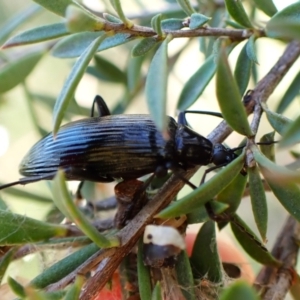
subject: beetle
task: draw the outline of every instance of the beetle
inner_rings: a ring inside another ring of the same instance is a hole
[[[86,180],[98,182],[111,182],[117,179],[129,180],[138,178],[144,175],[152,173],[158,176],[165,175],[168,170],[188,169],[197,166],[213,163],[217,168],[226,165],[237,157],[233,150],[228,148],[221,144],[213,145],[211,141],[193,130],[188,126],[185,116],[185,112],[180,112],[177,123],[172,117],[167,117],[167,128],[169,135],[169,139],[165,140],[162,134],[157,129],[150,116],[141,114],[131,115],[111,115],[106,103],[100,96],[96,96],[94,102],[91,115],[94,116],[94,108],[96,104],[99,112],[99,117],[91,117],[72,122],[62,126],[55,137],[50,133],[34,145],[25,156],[21,162],[19,170],[24,177],[17,181],[0,186],[0,190],[18,184],[25,184],[42,180],[49,180],[54,178],[58,169],[63,169],[67,180],[77,180],[82,181]]]

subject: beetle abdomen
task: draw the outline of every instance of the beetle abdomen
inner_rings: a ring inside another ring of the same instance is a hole
[[[177,127],[177,123],[173,119],[169,117],[169,128],[171,139],[167,143],[163,138],[148,115],[115,115],[95,118],[89,118],[69,123],[61,127],[55,139],[51,133],[33,146],[21,163],[20,168],[20,173],[25,176],[30,177],[32,176],[54,174],[58,168],[63,168],[68,179],[82,180],[86,179],[98,181],[104,181],[105,178],[136,178],[155,171],[156,167],[162,163],[167,157],[175,155],[174,144],[174,138]]]

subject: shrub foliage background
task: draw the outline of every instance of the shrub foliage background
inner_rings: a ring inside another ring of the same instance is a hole
[[[171,176],[136,217],[120,230],[111,229],[104,232],[95,229],[99,215],[85,206],[76,207],[64,181],[64,174],[59,172],[52,185],[37,184],[35,188],[10,188],[1,192],[0,279],[7,283],[18,297],[32,299],[77,299],[93,299],[121,264],[120,271],[129,283],[134,280],[125,276],[129,267],[123,259],[136,245],[146,224],[153,222],[153,217],[170,218],[186,215],[188,224],[203,223],[190,260],[182,252],[173,271],[178,277],[173,292],[187,299],[202,299],[204,276],[211,299],[238,299],[240,295],[253,299],[268,299],[280,290],[283,299],[289,289],[296,299],[298,284],[295,267],[298,251],[300,208],[300,198],[297,144],[300,140],[298,107],[299,75],[297,67],[300,50],[300,3],[296,2],[279,11],[271,0],[179,1],[157,1],[153,4],[136,1],[102,1],[99,12],[76,0],[36,0],[1,24],[0,117],[12,137],[10,149],[1,163],[1,180],[6,183],[15,180],[17,173],[17,162],[34,141],[51,131],[56,134],[62,123],[89,115],[88,107],[96,93],[101,93],[113,114],[144,111],[144,102],[158,129],[167,136],[165,116],[191,108],[219,107],[225,120],[213,130],[201,115],[194,118],[200,128],[212,130],[207,137],[214,143],[223,142],[233,130],[244,138],[242,145],[246,145],[240,157],[218,172],[202,186],[177,197],[178,201],[173,201],[184,184],[177,176]],[[227,284],[214,241],[217,229],[227,228],[229,224],[235,237],[247,254],[263,266],[256,280],[258,294],[245,283]],[[159,299],[168,292],[169,282],[157,283],[138,255],[137,268],[140,298],[145,299]],[[13,278],[19,261],[33,252],[41,254],[47,266],[27,284],[22,284]],[[274,218],[267,205],[267,199],[275,196],[269,206],[277,199],[289,216],[279,233],[272,252],[267,240],[274,232],[268,226],[268,220]],[[248,225],[236,212],[243,198],[250,195],[254,224]],[[91,199],[107,195],[106,185],[86,184],[83,191],[84,198]],[[223,219],[216,226],[205,211],[208,202]],[[54,247],[61,256],[54,264],[47,256]],[[258,139],[265,141],[280,140],[279,145],[257,146]],[[277,164],[275,158],[278,151],[289,146],[289,153],[285,149],[284,159]],[[180,174],[189,178],[196,172],[196,168]],[[63,258],[64,249],[71,249],[73,253]],[[0,127],[3,132],[2,147],[5,151],[5,129]],[[64,216],[76,224],[61,223]],[[31,212],[43,208],[44,216]],[[240,174],[241,168],[247,168],[247,177]],[[92,277],[85,278],[93,268],[97,268]],[[124,290],[125,298],[134,292]],[[101,269],[96,267],[106,257]],[[280,93],[276,87],[282,82]],[[8,5],[2,12],[9,11]]]

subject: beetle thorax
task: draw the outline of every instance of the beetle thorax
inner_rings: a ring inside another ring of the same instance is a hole
[[[186,167],[200,165],[206,165],[210,163],[212,158],[212,154],[213,146],[211,142],[207,139],[186,126],[179,126],[176,135],[176,148],[178,157],[181,163]]]

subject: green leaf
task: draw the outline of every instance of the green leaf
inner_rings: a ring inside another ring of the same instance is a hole
[[[192,212],[202,206],[220,192],[238,175],[242,168],[244,164],[244,155],[241,155],[233,161],[219,172],[207,182],[186,196],[179,200],[173,203],[158,214],[158,217],[163,218],[167,218],[179,216],[187,213]]]
[[[230,127],[231,127],[240,134],[248,136],[248,137],[253,135],[248,122],[246,113],[242,102],[241,101],[240,93],[237,85],[232,75],[227,58],[225,51],[221,51],[218,62],[216,78],[216,92],[220,108],[225,120],[226,120]]]
[[[110,22],[118,24],[122,24],[122,20],[121,20],[113,15],[112,15],[108,13],[103,13],[103,17],[106,18],[104,19]]]
[[[144,61],[145,57],[141,56],[139,57],[130,57],[129,59],[127,71],[127,85],[129,92],[133,92],[137,88],[139,84],[142,80],[143,76],[142,71],[142,65]]]
[[[90,244],[80,249],[55,263],[36,277],[29,283],[37,288],[41,289],[55,282],[56,282],[65,277],[73,271],[82,264],[99,250],[98,246],[94,244]]]
[[[181,7],[184,12],[189,16],[194,13],[196,13],[196,12],[192,6],[189,0],[177,0],[178,3]]]
[[[53,131],[54,137],[58,131],[60,125],[63,118],[64,113],[70,101],[73,97],[76,89],[89,63],[100,44],[105,39],[106,35],[102,35],[93,41],[91,44],[75,63],[58,97],[54,107],[53,116]]]
[[[30,44],[58,38],[64,36],[69,35],[69,33],[65,25],[65,23],[54,23],[56,24],[52,24],[34,28],[23,32],[16,35],[11,38],[7,41],[5,43],[2,47],[3,49],[11,47]]]
[[[8,91],[16,86],[26,79],[27,76],[29,75],[45,53],[43,49],[42,51],[33,52],[25,55],[21,57],[9,62],[0,69],[0,93],[4,93],[4,92]]]
[[[161,23],[162,15],[160,14],[156,15],[151,19],[151,26],[160,38],[161,37],[164,35],[164,34],[162,30]]]
[[[132,57],[136,57],[141,56],[145,54],[151,50],[154,46],[158,44],[158,42],[156,38],[154,37],[148,37],[150,38],[145,38],[143,39],[132,48]]]
[[[263,240],[266,241],[266,237],[268,217],[268,211],[266,197],[264,187],[257,167],[252,168],[248,168],[249,178],[249,185],[252,208],[252,209],[257,227]]]
[[[256,7],[261,10],[267,15],[271,17],[275,14],[277,13],[277,9],[272,0],[253,0],[255,4]]]
[[[199,13],[193,13],[190,18],[189,28],[192,29],[190,30],[196,29],[201,27],[209,21],[211,20],[211,18],[206,16]]]
[[[40,221],[24,216],[12,213],[12,212],[0,210],[0,245],[15,245],[29,243],[46,240],[55,236],[65,236],[68,230],[64,226],[52,224]]]
[[[48,10],[63,17],[65,16],[65,12],[67,8],[70,4],[77,4],[71,0],[50,0],[52,1],[46,0],[32,0],[34,1]]]
[[[294,99],[294,98],[298,96],[300,91],[300,71],[293,80],[287,89],[284,95],[280,101],[276,110],[276,112],[280,114],[284,112],[289,105],[291,104]]]
[[[98,55],[94,55],[96,75],[97,73],[97,77],[103,80],[112,82],[121,83],[125,83],[127,79],[125,73],[115,65],[113,63]],[[88,68],[88,73],[92,74],[91,73]]]
[[[291,146],[297,143],[299,143],[300,139],[300,129],[299,131],[300,125],[300,117],[297,117],[297,119],[291,122],[283,129],[282,134],[282,138],[280,141],[279,146],[282,147],[286,147]]]
[[[235,222],[231,222],[231,227],[234,234],[236,238],[240,244],[250,257],[262,264],[267,265],[278,267],[281,263],[272,256],[264,247],[258,238],[246,224],[236,214],[234,218]]]
[[[241,174],[238,174],[229,185],[220,192],[217,196],[217,201],[228,205],[229,207],[225,210],[226,214],[230,215],[235,212],[238,208],[240,204],[247,183],[247,179],[248,177]],[[219,230],[225,227],[228,223],[228,221],[223,221],[218,223]],[[214,208],[213,210],[215,214],[219,214]]]
[[[24,200],[26,199],[30,199],[30,201],[34,201],[43,202],[53,203],[53,200],[45,195],[36,194],[34,193],[28,192],[23,189],[19,188],[10,187],[9,189],[6,189],[2,191],[15,196],[24,198]],[[2,184],[3,183],[0,183],[0,187]]]
[[[151,280],[149,267],[144,265],[143,258],[143,239],[141,238],[138,245],[137,263],[138,277],[139,295],[140,293],[141,300],[146,300],[148,299],[150,294],[151,294]]]
[[[296,219],[300,222],[300,190],[297,184],[292,181],[296,179],[299,181],[300,176],[300,172],[294,172],[286,168],[278,166],[266,157],[261,154],[258,150],[252,149],[255,159],[258,163],[261,171],[263,175],[274,194],[281,203],[290,214]],[[277,177],[279,173],[280,177]]]
[[[105,24],[105,20],[97,17],[84,9],[75,5],[69,5],[67,8],[65,15],[66,21],[66,26],[70,32],[97,31],[98,31],[102,30]]]
[[[292,122],[291,120],[287,118],[280,114],[270,111],[265,103],[262,103],[261,105],[263,109],[266,114],[268,120],[273,129],[281,135],[283,135],[283,134],[287,128]]]
[[[194,279],[191,267],[189,258],[186,252],[187,251],[181,251],[181,252],[178,256],[175,266],[177,275],[177,279],[178,283],[181,288],[182,293],[186,300],[196,300],[195,289],[193,288],[194,284]]]
[[[6,271],[10,263],[13,259],[13,255],[15,254],[16,250],[15,248],[11,248],[11,249],[7,251],[4,255],[2,254],[1,253],[0,266],[0,284],[1,284],[4,277]]]
[[[190,258],[194,273],[197,278],[201,278],[206,277],[210,281],[216,283],[222,282],[222,269],[217,247],[216,241],[215,222],[210,220],[203,224],[196,238],[193,248],[191,258]]]
[[[265,134],[261,137],[260,141],[261,143],[265,143],[265,145],[263,144],[259,145],[259,147],[262,153],[269,159],[274,162],[275,162],[275,145],[274,143],[275,131],[272,131],[272,132]],[[270,144],[271,143],[273,144]]]
[[[234,73],[234,78],[237,84],[240,94],[241,98],[244,94],[246,90],[249,83],[251,73],[252,63],[247,53],[247,47],[248,43],[246,43],[240,53],[238,57]]]
[[[290,5],[285,8],[274,15],[266,25],[266,33],[268,37],[275,38],[282,38],[286,39],[289,38],[296,39],[300,39],[300,1]]]
[[[165,30],[179,30],[183,28],[184,27],[183,22],[185,20],[181,19],[172,18],[168,19],[162,20],[161,25],[162,29]]]
[[[252,287],[247,282],[243,281],[236,281],[228,287],[223,291],[220,297],[220,300],[231,300],[235,299],[252,300],[259,300],[260,298]]]
[[[84,234],[86,234],[94,243],[103,248],[110,247],[118,246],[119,242],[117,238],[110,238],[110,239],[106,237],[97,230],[88,220],[75,204],[68,191],[66,185],[65,181],[65,177],[63,171],[59,170],[54,178],[53,187],[54,201],[56,205],[63,213],[67,212],[66,216],[72,220]]]
[[[37,14],[41,12],[41,7],[35,4],[33,4],[25,9],[19,10],[21,11],[14,15],[3,24],[1,25],[0,40],[0,44],[7,40],[7,39],[15,29],[21,25],[26,22]]]
[[[70,287],[65,296],[64,300],[70,300],[79,299],[80,294],[82,286],[83,286],[85,280],[86,280],[84,276],[79,274],[76,277],[75,283]]]
[[[228,11],[231,17],[238,23],[243,26],[247,28],[253,28],[253,26],[250,21],[248,17],[240,0],[225,0],[225,3]]]
[[[211,54],[196,72],[189,79],[185,85],[180,95],[177,107],[179,111],[184,111],[194,103],[199,97],[203,92],[206,87],[211,80],[216,70],[216,66],[214,62],[214,58]]]
[[[76,33],[64,38],[60,41],[53,47],[51,52],[53,56],[60,58],[69,58],[81,56],[89,45],[96,39],[100,36],[104,36],[104,32],[79,32],[81,33]],[[134,39],[134,37],[131,37],[130,34],[120,33],[114,34],[116,35],[106,37],[106,39],[102,42],[97,50],[97,52],[105,50],[128,42]]]
[[[163,298],[162,299],[162,294],[161,285],[159,281],[157,281],[152,293],[151,300],[162,300]]]
[[[131,28],[134,24],[133,22],[126,18],[126,17],[123,11],[120,0],[110,0],[110,2],[120,18],[126,26],[127,28]]]
[[[10,277],[8,277],[8,284],[13,291],[17,296],[21,297],[21,299],[25,299],[26,298],[26,294],[23,286],[18,282],[12,278]]]
[[[247,43],[246,44],[246,51],[248,56],[250,60],[257,64],[258,64],[258,62],[256,52],[255,42],[257,37],[254,35],[252,35],[249,39]]]
[[[158,130],[162,132],[164,136],[167,136],[166,128],[167,124],[166,119],[166,107],[167,93],[168,71],[168,55],[167,57],[168,44],[172,38],[169,34],[162,43],[156,52],[150,64],[146,80],[145,89],[147,100],[148,107],[151,115],[158,129]]]

